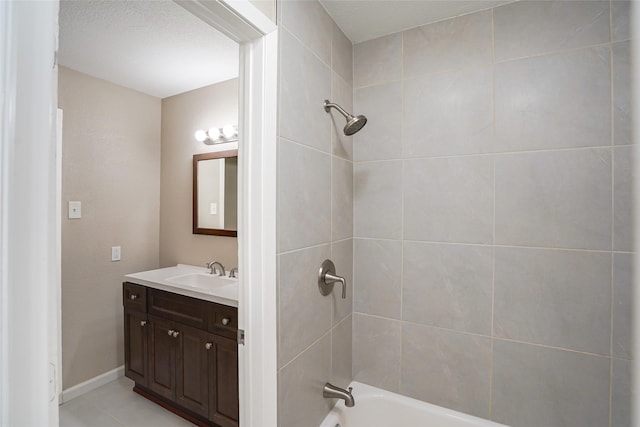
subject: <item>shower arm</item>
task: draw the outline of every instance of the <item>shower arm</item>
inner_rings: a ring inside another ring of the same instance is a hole
[[[323,105],[326,112],[330,112],[330,108],[334,108],[337,110],[348,120],[352,119],[354,116],[345,111],[342,107],[337,104],[331,102],[327,100],[325,100]]]

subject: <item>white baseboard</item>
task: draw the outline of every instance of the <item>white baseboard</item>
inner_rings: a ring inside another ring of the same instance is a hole
[[[119,367],[71,387],[62,391],[61,399],[61,403],[65,403],[81,395],[96,389],[123,376],[124,376],[124,365]]]

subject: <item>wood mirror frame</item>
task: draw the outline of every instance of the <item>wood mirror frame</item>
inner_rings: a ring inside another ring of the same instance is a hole
[[[204,160],[221,159],[234,157],[238,157],[238,149],[207,153],[193,155],[193,190],[192,223],[193,234],[215,235],[220,236],[237,237],[237,230],[212,228],[204,228],[199,226],[198,207],[198,163]],[[237,185],[236,187],[236,196],[237,194]]]

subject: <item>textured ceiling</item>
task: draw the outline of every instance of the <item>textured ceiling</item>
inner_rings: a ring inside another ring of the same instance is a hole
[[[486,0],[347,0],[319,0],[337,24],[354,44],[422,25],[489,8],[499,4],[509,3],[514,0],[496,1]]]
[[[139,1],[125,0],[62,0],[60,10],[60,36],[59,63],[64,66],[145,93],[162,98],[233,78],[238,76],[239,53],[238,45],[170,0]],[[327,11],[353,43],[357,43],[400,31],[513,1],[508,0],[320,0]]]
[[[238,76],[239,52],[237,44],[171,1],[139,1],[84,0],[80,1],[62,1],[60,8],[60,34],[59,63],[64,66],[153,96],[162,98],[233,78]]]

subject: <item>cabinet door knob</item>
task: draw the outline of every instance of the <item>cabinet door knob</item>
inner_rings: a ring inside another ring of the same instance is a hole
[[[173,337],[176,338],[178,337],[179,333],[178,331],[174,331],[172,334]]]
[[[132,294],[134,293],[130,294],[130,300],[135,300],[139,297],[138,296],[137,294]]]
[[[231,319],[226,317],[224,318],[223,318],[221,322],[222,322],[222,324],[226,326],[230,324]]]
[[[141,322],[140,320],[140,326],[142,326],[142,327],[146,325],[147,323],[147,321],[146,320],[142,320]]]
[[[171,336],[173,335],[175,331],[173,330],[168,330],[168,335]]]
[[[206,350],[210,350],[212,348],[212,344],[211,342],[207,342],[205,345]]]

